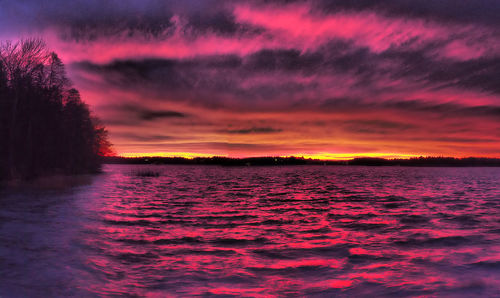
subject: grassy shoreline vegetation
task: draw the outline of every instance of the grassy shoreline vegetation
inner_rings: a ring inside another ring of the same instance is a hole
[[[103,157],[112,153],[106,130],[97,118],[92,115],[87,104],[83,102],[78,91],[73,87],[66,74],[64,65],[55,52],[49,51],[41,39],[29,39],[16,42],[5,41],[0,43],[0,141],[0,180],[28,180],[46,176],[82,174],[99,172]]]
[[[356,158],[349,160],[323,160],[298,157],[263,157],[241,158],[215,157],[199,157],[190,159],[179,157],[126,157],[110,156],[103,158],[104,163],[111,164],[168,164],[191,165],[208,165],[231,166],[275,166],[298,165],[335,165],[358,166],[402,166],[425,167],[500,167],[500,158],[477,158],[473,157],[465,158],[441,157],[422,157],[406,159],[361,158]]]

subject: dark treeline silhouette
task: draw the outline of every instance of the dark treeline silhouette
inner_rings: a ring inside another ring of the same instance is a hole
[[[48,51],[43,41],[39,39],[30,39],[14,43],[7,41],[0,44],[0,179],[27,179],[50,174],[74,174],[95,172],[99,170],[102,157],[111,153],[106,131],[96,118],[92,117],[88,107],[81,99],[78,91],[72,87],[66,75],[64,65],[55,53]]]
[[[105,157],[104,162],[112,164],[172,164],[211,165],[234,166],[260,166],[283,165],[295,165],[322,164],[340,165],[345,163],[341,161],[326,161],[307,159],[300,157],[262,157],[240,158],[232,158],[215,156],[213,157],[198,157],[191,159],[179,157],[134,157],[128,158],[115,156]]]
[[[417,157],[419,158],[401,159],[366,158],[357,158],[349,161],[348,164],[351,165],[380,166],[402,166],[425,167],[496,167],[500,167],[500,158],[482,158],[472,157],[464,158],[442,157]]]
[[[313,159],[300,157],[264,157],[242,158],[212,157],[201,157],[189,159],[178,157],[145,157],[129,158],[113,156],[105,158],[104,162],[114,164],[174,164],[197,165],[245,166],[262,166],[307,165],[340,165],[363,166],[404,166],[437,167],[470,167],[474,166],[489,167],[500,167],[500,158],[462,158],[440,157],[422,157],[407,159],[360,158],[343,161]]]

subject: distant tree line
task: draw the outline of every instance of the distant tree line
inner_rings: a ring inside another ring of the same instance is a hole
[[[87,105],[81,100],[79,92],[73,88],[66,75],[64,66],[57,54],[48,50],[41,39],[29,39],[14,43],[8,41],[0,43],[0,179],[10,179],[15,178],[26,179],[49,174],[71,174],[97,172],[100,168],[101,156],[110,155],[111,149],[105,129],[96,118],[92,116]]]
[[[257,157],[247,158],[211,157],[199,157],[191,159],[176,157],[133,157],[129,158],[116,156],[109,156],[104,159],[104,163],[119,164],[173,164],[196,165],[242,166],[276,166],[299,165],[334,165],[357,166],[398,166],[421,167],[500,167],[500,158],[476,158],[472,157],[468,158],[438,157],[422,157],[406,159],[361,158],[356,158],[349,160],[325,160],[297,157]]]

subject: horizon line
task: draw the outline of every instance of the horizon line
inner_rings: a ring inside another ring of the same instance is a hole
[[[347,161],[360,158],[394,160],[408,160],[416,158],[442,158],[465,159],[500,159],[500,157],[470,156],[456,156],[434,155],[400,154],[325,154],[302,154],[280,155],[263,155],[241,156],[235,156],[211,154],[189,153],[178,154],[136,153],[132,154],[126,153],[106,157],[129,158],[179,158],[191,160],[197,158],[221,158],[241,160],[245,159],[272,158],[299,158],[322,161]]]

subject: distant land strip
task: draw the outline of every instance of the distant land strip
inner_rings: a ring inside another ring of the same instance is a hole
[[[111,164],[167,164],[190,165],[208,165],[231,166],[279,166],[302,165],[333,165],[356,166],[399,166],[422,167],[500,167],[500,158],[486,158],[472,157],[464,158],[442,157],[422,157],[406,159],[395,159],[373,158],[366,157],[347,160],[325,160],[297,157],[257,157],[245,158],[213,157],[198,157],[190,159],[181,157],[120,157],[112,156],[110,157],[104,157],[104,163]]]

